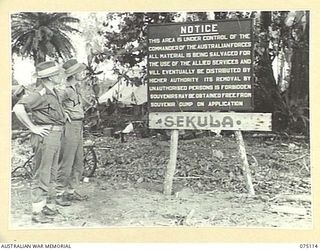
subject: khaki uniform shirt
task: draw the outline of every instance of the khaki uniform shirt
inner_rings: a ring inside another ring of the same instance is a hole
[[[41,90],[22,97],[18,102],[18,104],[23,104],[27,112],[31,112],[32,114],[33,120],[36,125],[64,125],[66,120],[65,114],[61,104],[61,100],[56,93],[56,95],[46,88],[44,86]]]
[[[82,99],[78,86],[74,85],[67,85],[65,89],[59,93],[61,97],[64,110],[69,116],[72,120],[82,120],[84,117],[83,103]]]

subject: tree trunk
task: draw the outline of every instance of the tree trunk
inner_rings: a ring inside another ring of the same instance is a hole
[[[269,27],[272,21],[271,18],[271,12],[267,11],[262,11],[260,17],[260,29],[259,33],[260,39],[259,44],[261,53],[259,59],[255,73],[257,78],[258,83],[258,87],[255,91],[256,96],[259,96],[261,98],[255,98],[255,103],[256,111],[261,112],[268,112],[273,113],[279,110],[284,111],[285,109],[279,89],[276,83],[272,66],[272,61],[270,56],[269,45]],[[273,126],[276,128],[278,126]]]
[[[309,91],[309,84],[308,69],[308,65],[307,65],[309,60],[308,55],[308,53],[305,48],[302,48],[296,47],[293,49],[292,62],[291,60],[292,68],[288,91],[290,103],[295,104],[302,103],[305,99],[306,101]]]
[[[305,28],[303,31],[303,25],[301,22],[296,25],[296,29],[300,30],[302,34],[300,39],[296,42],[293,48],[293,54],[291,60],[292,67],[289,87],[288,92],[290,103],[298,105],[308,106],[309,92],[309,12],[305,12],[306,20]]]

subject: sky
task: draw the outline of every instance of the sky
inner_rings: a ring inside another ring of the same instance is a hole
[[[104,20],[107,12],[95,12],[93,16],[91,12],[71,12],[71,15],[79,19],[80,19],[80,25],[76,28],[86,27],[87,32],[92,32],[92,39],[86,42],[83,35],[79,34],[69,34],[70,38],[75,48],[76,52],[75,58],[80,62],[87,63],[87,51],[88,47],[95,48],[103,48],[103,41],[101,37],[93,35],[100,26],[101,28],[101,20]],[[18,81],[19,84],[24,85],[28,85],[36,81],[36,79],[32,77],[35,69],[34,68],[33,61],[28,58],[22,58],[17,56],[13,56],[14,62],[13,68],[14,70],[13,75],[14,79]],[[102,80],[107,78],[115,81],[116,77],[113,73],[112,69],[114,65],[111,61],[107,61],[99,64],[97,70],[102,70],[104,73],[98,76]],[[178,22],[182,22],[186,17],[186,13],[181,11]],[[278,65],[277,64],[278,60],[274,60],[273,67],[275,73],[277,74]],[[117,24],[119,24],[119,20],[115,19],[112,24],[113,29],[117,29]],[[210,16],[212,17],[213,11]]]
[[[28,85],[33,83],[37,80],[32,76],[35,71],[33,60],[26,58],[19,57],[14,55],[13,58],[14,62],[13,69],[14,69],[13,74],[13,78],[18,81],[19,84],[24,85]],[[69,36],[75,49],[76,53],[74,57],[80,62],[87,63],[87,59],[86,42],[84,38],[81,34],[69,34]],[[109,62],[105,62],[100,64],[98,70],[103,70],[104,72],[103,74],[99,75],[100,79],[107,78],[115,79],[115,77],[112,70],[113,64]],[[72,12],[71,15],[80,19],[80,22],[87,21],[90,14],[90,12]],[[99,12],[95,13],[97,18],[102,18],[107,13]],[[93,26],[95,25],[91,23]]]
[[[32,76],[35,71],[33,61],[28,58],[22,58],[17,56],[13,56],[14,62],[13,68],[14,70],[13,75],[14,79],[18,81],[19,84],[24,85],[29,85],[37,80]],[[95,18],[99,21],[105,19],[106,12],[94,12],[94,16],[91,12],[71,12],[70,14],[74,17],[80,19],[80,23],[79,27],[74,27],[77,28],[86,27],[86,30],[90,32],[91,29],[94,33],[97,29],[97,25],[95,22]],[[84,37],[80,34],[68,34],[75,48],[76,52],[75,58],[80,62],[87,63],[87,49],[86,49],[88,41],[85,41]],[[102,80],[106,78],[114,80],[117,78],[113,73],[112,69],[114,65],[109,61],[98,64],[98,71],[102,69],[104,73],[98,76]],[[93,45],[96,44],[102,46],[102,40],[97,37],[98,36],[91,36],[97,40],[92,39],[89,43],[90,43],[89,47],[97,47]],[[113,30],[117,30],[117,26],[119,23],[119,19],[115,18],[111,23]],[[183,21],[186,16],[186,12],[181,12],[180,18],[176,21]]]
[[[19,84],[24,85],[28,85],[34,82],[35,80],[32,76],[32,75],[34,72],[34,68],[33,61],[27,58],[24,59],[20,57],[14,56],[13,57],[14,62],[13,70],[14,68],[13,74],[13,78],[18,81]]]
[[[14,61],[13,70],[14,68],[13,77],[19,84],[24,85],[29,85],[37,80],[31,75],[35,72],[33,61],[28,58],[22,58],[17,56],[13,56]],[[83,25],[87,27],[87,30],[91,30],[96,31],[97,28],[94,18],[99,21],[104,19],[107,12],[94,12],[94,17],[92,17],[92,12],[71,12],[70,14],[74,17],[80,19],[81,26],[75,28],[83,27]],[[80,62],[87,63],[87,52],[86,47],[87,43],[84,38],[81,34],[68,34],[75,48],[76,52],[75,58]],[[102,81],[105,77],[113,80],[117,79],[112,70],[114,64],[110,62],[99,63],[97,70],[102,70],[105,72],[98,76]],[[116,18],[110,23],[115,31],[119,22]],[[186,16],[186,12],[181,12],[181,15],[178,21],[183,21]],[[101,41],[96,41],[92,40],[90,47],[94,43],[101,45]]]

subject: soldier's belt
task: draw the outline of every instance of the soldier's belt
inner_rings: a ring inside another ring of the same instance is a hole
[[[84,118],[77,118],[75,119],[71,118],[71,121],[83,121]]]
[[[60,125],[47,125],[49,126],[49,130],[54,131],[63,131],[64,130],[64,126]]]

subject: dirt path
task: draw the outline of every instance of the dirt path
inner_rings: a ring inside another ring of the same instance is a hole
[[[297,228],[312,228],[310,161],[309,143],[303,140],[297,141],[287,139],[267,138],[255,138],[251,136],[244,137],[256,195],[252,197],[246,196],[246,189],[237,151],[237,146],[233,136],[214,137],[205,137],[179,141],[179,146],[174,184],[174,194],[166,198],[162,193],[163,180],[169,154],[169,141],[152,138],[140,138],[127,136],[124,144],[117,139],[108,137],[90,137],[97,144],[95,149],[99,163],[95,175],[86,183],[81,184],[81,192],[91,197],[88,201],[75,203],[70,207],[58,207],[62,215],[57,216],[52,224],[46,225],[31,224],[30,188],[27,179],[20,178],[12,180],[11,199],[12,228],[45,227],[88,227],[165,226],[260,227]],[[19,139],[12,142],[12,168],[23,165],[31,154],[28,140],[22,143]],[[287,195],[295,196],[295,199],[287,199]]]
[[[261,227],[297,228],[296,229],[312,227],[311,212],[311,205],[307,202],[294,203],[279,201],[276,197],[260,196],[250,197],[244,194],[220,192],[216,191],[198,193],[188,187],[176,188],[174,196],[166,197],[160,192],[162,188],[161,184],[149,183],[142,183],[133,185],[129,183],[110,183],[107,179],[95,178],[89,182],[81,184],[81,191],[91,197],[88,201],[76,202],[70,207],[57,207],[61,214],[57,216],[52,224],[32,224],[30,218],[31,211],[30,196],[26,181],[13,181],[11,205],[12,213],[11,222],[12,228],[31,228],[100,227],[107,227],[148,226],[181,226],[246,227],[254,228]],[[294,208],[294,213],[290,210],[286,212],[274,212],[271,208],[282,206]]]

